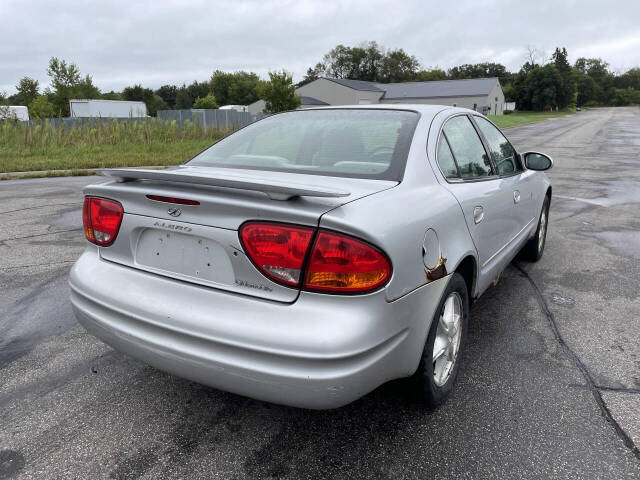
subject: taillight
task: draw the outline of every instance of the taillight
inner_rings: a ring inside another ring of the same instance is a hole
[[[311,241],[316,229],[272,223],[261,223],[249,222],[240,229],[240,238],[243,246],[249,257],[263,274],[281,284],[313,291],[333,293],[362,293],[374,290],[385,284],[390,278],[392,269],[389,260],[383,252],[366,242],[330,231],[319,230],[311,247]],[[308,249],[312,251],[305,266]]]
[[[248,223],[243,226],[240,233],[241,242],[248,255],[262,273],[277,282],[292,286],[299,286],[304,258],[314,231],[312,228],[298,227],[276,224],[268,224]]]
[[[150,194],[145,196],[152,200],[162,202],[179,204],[184,205],[191,205],[195,206],[200,205],[199,201],[192,200],[180,198],[163,196],[157,195],[152,195]]]
[[[321,230],[317,235],[307,268],[303,288],[309,290],[337,293],[359,293],[374,290],[385,284],[391,276],[391,265],[385,254],[378,249],[362,241],[336,233]]]
[[[116,237],[120,226],[123,214],[123,208],[119,203],[112,200],[94,197],[85,197],[83,207],[83,223],[85,235],[87,240],[100,246],[107,246],[112,244]]]

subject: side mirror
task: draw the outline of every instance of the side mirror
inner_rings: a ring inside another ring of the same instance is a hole
[[[547,155],[537,152],[527,152],[522,155],[523,156],[525,165],[528,169],[538,171],[544,171],[549,169],[553,166],[553,162],[552,158]]]

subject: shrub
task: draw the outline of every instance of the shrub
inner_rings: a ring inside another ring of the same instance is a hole
[[[198,97],[195,101],[192,107],[194,109],[217,109],[218,105],[214,96],[210,93],[203,97]]]

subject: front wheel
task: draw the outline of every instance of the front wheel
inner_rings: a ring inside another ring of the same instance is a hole
[[[546,242],[546,236],[548,227],[549,211],[549,198],[547,195],[544,201],[539,219],[538,226],[535,234],[525,245],[522,250],[525,258],[533,262],[536,262],[542,258]]]
[[[459,370],[467,329],[469,313],[469,303],[466,283],[460,274],[454,272],[444,293],[434,316],[418,368],[413,377],[417,385],[418,392],[427,407],[436,408],[444,402],[451,392]]]

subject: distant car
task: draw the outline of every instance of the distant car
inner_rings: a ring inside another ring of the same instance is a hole
[[[578,112],[582,111],[581,110],[581,107],[577,107],[576,110]]]
[[[80,324],[116,349],[173,374],[239,394],[276,403],[319,409],[339,407],[355,400],[391,379],[411,377],[429,407],[439,406],[450,393],[458,372],[466,335],[470,304],[492,284],[522,248],[532,261],[543,256],[552,186],[542,171],[552,167],[552,159],[538,152],[518,153],[499,129],[482,115],[467,109],[422,105],[381,105],[301,110],[269,116],[230,135],[181,166],[165,170],[114,169],[102,171],[114,180],[84,188],[83,231],[91,244],[74,265],[70,275],[71,301]]]

